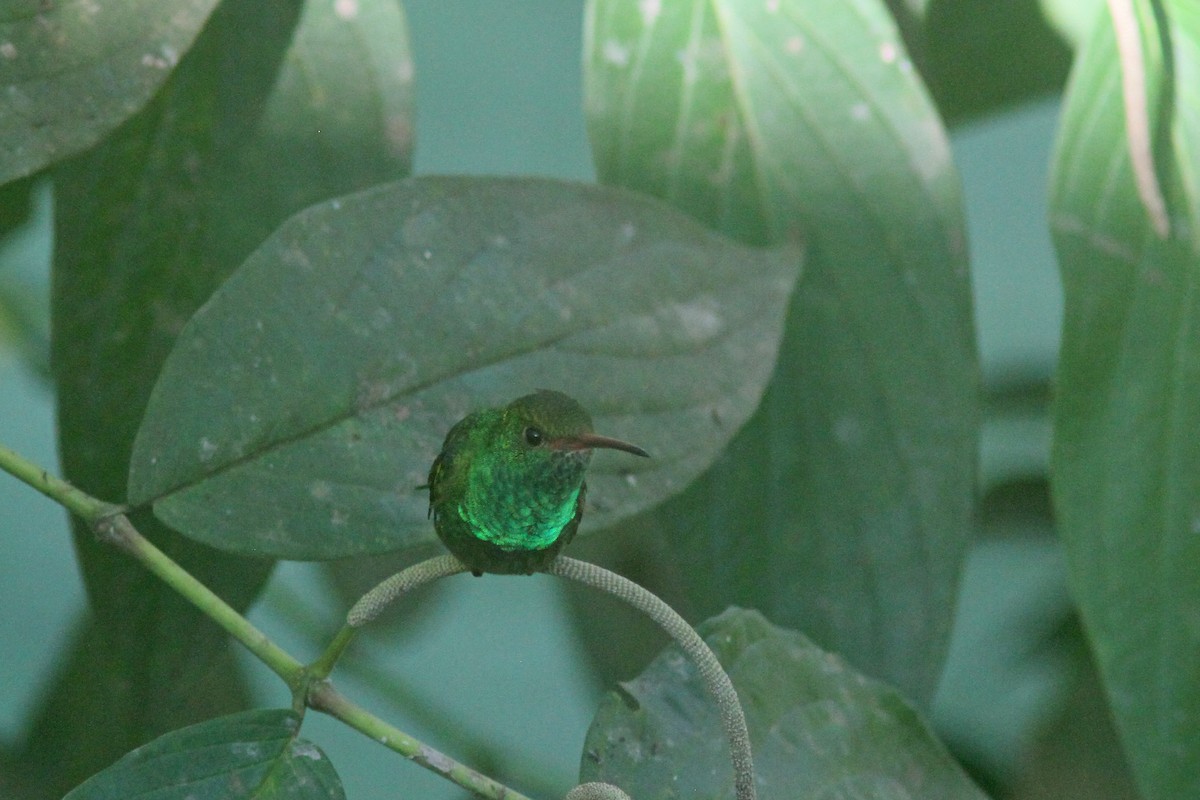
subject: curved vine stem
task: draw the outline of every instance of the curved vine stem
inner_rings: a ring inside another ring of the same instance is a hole
[[[756,794],[749,736],[743,711],[732,683],[711,650],[689,624],[665,602],[643,587],[615,573],[593,564],[560,555],[544,569],[545,573],[576,581],[608,593],[645,614],[662,627],[693,662],[718,707],[723,728],[730,746],[737,800],[755,800]],[[418,563],[386,579],[364,595],[350,610],[343,633],[355,630],[373,620],[391,603],[399,597],[444,577],[468,571],[453,555],[443,555]],[[567,796],[569,800],[610,800],[627,797],[623,791],[610,784],[593,783],[578,786]],[[332,652],[333,646],[321,660],[331,665],[341,651]]]
[[[719,709],[722,725],[730,745],[737,800],[754,800],[756,794],[749,736],[743,711],[731,681],[711,650],[691,626],[668,605],[654,594],[630,580],[594,564],[560,555],[545,569],[547,573],[577,581],[610,594],[644,613],[662,627],[693,662]]]

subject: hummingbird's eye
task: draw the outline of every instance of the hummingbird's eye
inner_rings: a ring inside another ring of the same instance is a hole
[[[524,434],[524,438],[528,444],[535,447],[543,443],[544,439],[544,432],[538,428],[533,426],[525,427]]]

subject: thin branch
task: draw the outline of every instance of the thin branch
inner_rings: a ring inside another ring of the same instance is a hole
[[[285,681],[292,690],[299,707],[306,705],[336,718],[417,763],[486,798],[497,800],[525,800],[529,798],[471,769],[383,721],[340,695],[324,678],[356,633],[350,625],[343,628],[313,666],[307,668],[143,536],[126,517],[122,507],[93,498],[5,447],[0,447],[0,468],[63,505],[89,523],[101,540],[126,552],[218,624]]]
[[[530,800],[526,796],[468,767],[384,722],[352,702],[326,682],[313,684],[309,697],[309,705],[316,710],[334,717],[369,737],[420,765],[483,797],[493,800]]]
[[[121,512],[123,507],[101,501],[85,493],[6,447],[0,446],[0,468],[55,501],[83,519],[93,525],[103,518]]]

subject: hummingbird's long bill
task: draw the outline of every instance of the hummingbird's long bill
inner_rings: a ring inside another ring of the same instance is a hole
[[[582,449],[595,448],[615,449],[643,457],[650,457],[648,453],[642,448],[627,442],[614,438],[592,433],[586,433],[571,437],[566,437],[551,442],[551,445],[563,449],[578,450]]]

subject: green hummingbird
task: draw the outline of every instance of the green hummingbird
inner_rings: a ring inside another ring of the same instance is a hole
[[[643,448],[594,433],[590,416],[578,402],[559,391],[539,390],[501,407],[475,411],[452,426],[429,473],[430,513],[440,540],[472,573],[531,574],[547,566],[574,536],[582,518],[586,492],[584,474],[594,448],[611,448],[648,458]]]

